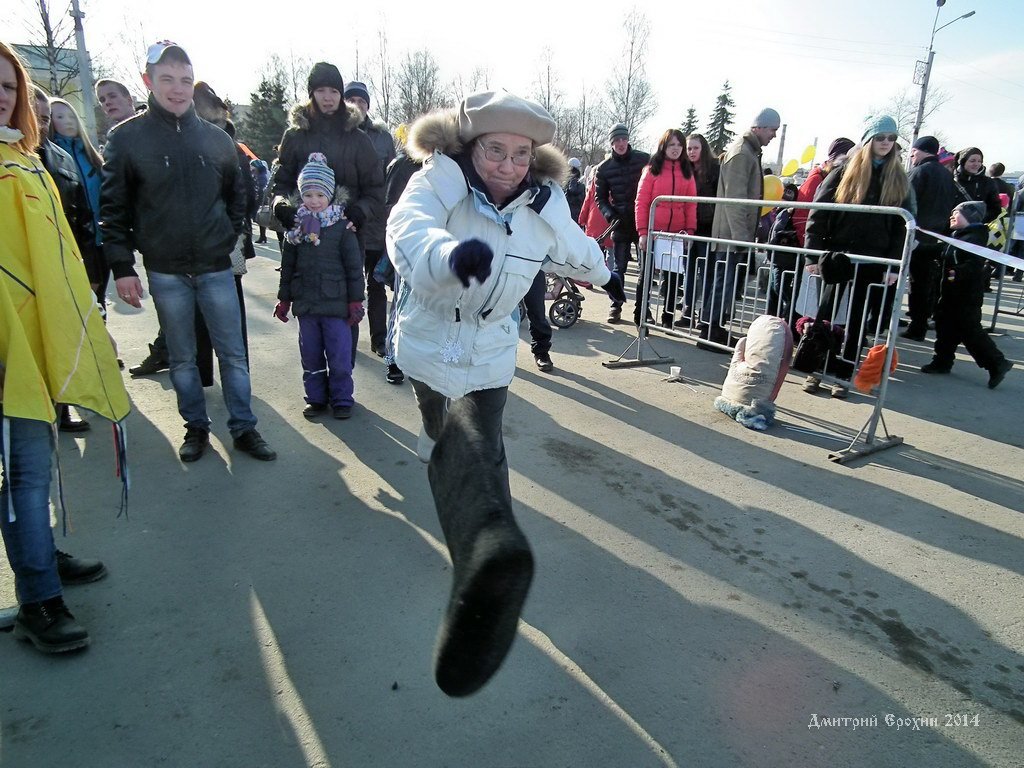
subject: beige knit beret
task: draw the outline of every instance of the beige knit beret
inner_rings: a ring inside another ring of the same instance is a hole
[[[539,104],[516,96],[505,91],[484,91],[467,96],[459,107],[459,136],[465,143],[487,133],[509,133],[524,136],[532,140],[535,146],[549,143],[554,138],[555,122],[548,112]]]

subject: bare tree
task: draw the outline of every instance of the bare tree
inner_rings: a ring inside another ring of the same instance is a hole
[[[428,50],[422,49],[405,55],[396,73],[394,86],[395,100],[393,118],[400,123],[410,123],[417,117],[427,112],[446,106],[451,103],[440,77],[440,69],[436,60]]]
[[[585,165],[594,164],[604,158],[606,144],[605,140],[606,130],[603,110],[597,97],[590,91],[584,87],[579,99],[576,104],[562,110],[560,116],[565,125],[564,134],[566,138],[564,148],[568,154],[578,156]]]
[[[915,87],[912,91],[908,86],[891,96],[882,106],[870,107],[868,119],[877,115],[889,115],[894,119],[897,125],[897,131],[907,147],[912,136],[919,103],[919,95]],[[923,116],[922,125],[927,124],[928,120],[940,108],[951,100],[950,94],[942,88],[932,88],[927,94]],[[943,143],[944,137],[935,131],[931,132]]]
[[[376,111],[380,119],[387,125],[391,126],[391,103],[394,72],[388,51],[388,41],[386,28],[382,22],[377,31],[377,55],[369,79],[369,84],[374,92],[378,107]]]
[[[28,25],[33,45],[39,52],[44,61],[49,75],[48,90],[52,95],[63,96],[80,92],[78,60],[76,54],[75,31],[73,25],[69,22],[70,2],[62,4],[58,13],[54,14],[51,0],[33,0],[35,20]]]
[[[632,133],[637,133],[657,109],[652,86],[646,75],[646,55],[650,30],[650,21],[634,7],[624,21],[625,39],[622,50],[622,58],[606,85],[607,113],[610,122],[623,122]]]
[[[562,99],[562,95],[555,85],[557,78],[554,67],[554,51],[549,47],[544,47],[538,59],[538,68],[534,83],[533,98],[552,115],[559,109]]]
[[[489,87],[491,73],[489,69],[481,66],[475,66],[466,78],[458,74],[450,84],[449,89],[452,102],[459,102],[467,95],[490,88]]]

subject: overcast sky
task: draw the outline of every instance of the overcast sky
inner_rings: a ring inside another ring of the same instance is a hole
[[[544,46],[552,48],[561,91],[571,101],[585,88],[600,89],[621,57],[622,18],[631,5],[588,2],[525,0],[515,3],[450,2],[429,7],[404,0],[359,3],[203,2],[195,0],[155,3],[120,0],[82,0],[88,44],[96,60],[121,66],[141,57],[146,43],[165,38],[179,42],[191,54],[197,78],[208,80],[221,95],[243,104],[259,83],[259,72],[272,52],[288,58],[290,53],[337,63],[346,80],[354,78],[357,54],[364,71],[376,50],[377,30],[384,26],[395,62],[406,51],[427,47],[439,61],[445,79],[468,75],[478,65],[491,72],[491,85],[529,96]],[[742,130],[763,106],[776,107],[788,127],[784,161],[797,156],[817,138],[820,158],[831,139],[842,134],[859,140],[866,114],[906,88],[915,103],[920,91],[912,82],[915,61],[925,58],[936,11],[935,0],[863,0],[857,4],[815,0],[721,0],[681,3],[641,0],[634,5],[652,21],[646,67],[660,108],[644,129],[648,143],[666,128],[680,124],[688,106],[695,105],[703,129],[723,80],[733,83],[737,128]],[[1012,170],[1024,170],[1024,2],[1017,0],[948,0],[940,12],[938,26],[974,9],[977,13],[937,33],[931,87],[943,89],[951,98],[924,126],[921,133],[941,132],[951,150],[978,145],[987,163],[1002,161]],[[27,42],[23,19],[32,12],[33,0],[9,0],[21,7],[0,21],[0,37],[11,42]],[[776,160],[779,147],[775,142],[764,153]]]

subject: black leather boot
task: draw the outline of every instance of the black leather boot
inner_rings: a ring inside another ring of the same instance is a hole
[[[476,404],[469,398],[462,398],[451,404],[442,433],[432,453],[428,474],[440,522],[453,564],[453,582],[449,602],[439,630],[434,658],[435,680],[443,692],[452,697],[468,696],[480,689],[500,667],[514,640],[521,610],[533,576],[533,558],[527,541],[513,517],[504,456],[495,457],[493,446],[487,445],[477,428]]]
[[[39,603],[26,603],[21,606],[13,630],[14,638],[30,642],[39,650],[45,653],[60,653],[86,647],[90,641],[87,631],[77,623],[63,602],[63,598],[59,596]]]

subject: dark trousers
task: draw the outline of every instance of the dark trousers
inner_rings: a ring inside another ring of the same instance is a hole
[[[943,245],[922,243],[917,246],[911,254],[909,269],[910,289],[908,300],[908,312],[911,321],[909,331],[915,334],[923,334],[927,329],[927,321],[935,310],[939,280],[939,268]]]
[[[624,286],[626,272],[629,259],[630,251],[634,244],[638,245],[638,235],[631,239],[613,240],[613,248],[614,270],[619,276]],[[621,308],[622,305],[613,301],[611,306]],[[640,289],[639,282],[636,293],[639,297]]]
[[[483,504],[499,509],[508,516],[512,515],[508,468],[502,434],[503,412],[507,398],[507,387],[474,391],[452,402],[420,381],[410,378],[426,434],[436,442],[428,470],[428,474],[439,517],[445,527],[450,546],[449,530],[455,520],[474,513]],[[445,429],[451,419],[461,422],[456,429]],[[453,439],[465,440],[469,437],[466,445],[452,445]],[[464,504],[453,505],[450,500],[463,498]]]
[[[371,344],[373,348],[383,351],[385,347],[387,331],[387,298],[385,285],[374,277],[375,268],[384,254],[383,250],[367,250],[365,254],[364,267],[367,302],[366,318],[368,322]]]
[[[838,378],[849,380],[857,363],[864,340],[888,314],[887,306],[892,300],[894,287],[884,285],[886,272],[884,265],[861,263],[857,267],[854,279],[841,290],[835,292],[835,302],[841,303],[843,293],[852,288],[849,305],[849,318],[841,316],[835,318],[835,325],[845,324],[845,336],[840,356],[844,359],[835,361],[831,370]],[[861,329],[862,322],[864,326],[863,333]],[[874,285],[881,282],[882,286]]]
[[[532,340],[531,351],[535,356],[548,353],[551,348],[552,329],[547,316],[545,302],[546,281],[544,271],[539,271],[524,298]]]
[[[346,319],[312,314],[299,316],[299,346],[303,372],[303,383],[307,402],[313,404],[329,404],[333,407],[353,405],[354,386],[352,377],[351,352],[352,335]]]
[[[982,329],[981,318],[985,284],[984,269],[980,263],[973,262],[946,269],[948,278],[950,270],[954,272],[954,280],[943,280],[935,314],[936,328],[936,340],[934,350],[934,363],[945,368],[951,368],[955,360],[955,353],[958,346],[962,343],[980,368],[992,370],[1004,360],[1004,356],[987,333]]]

